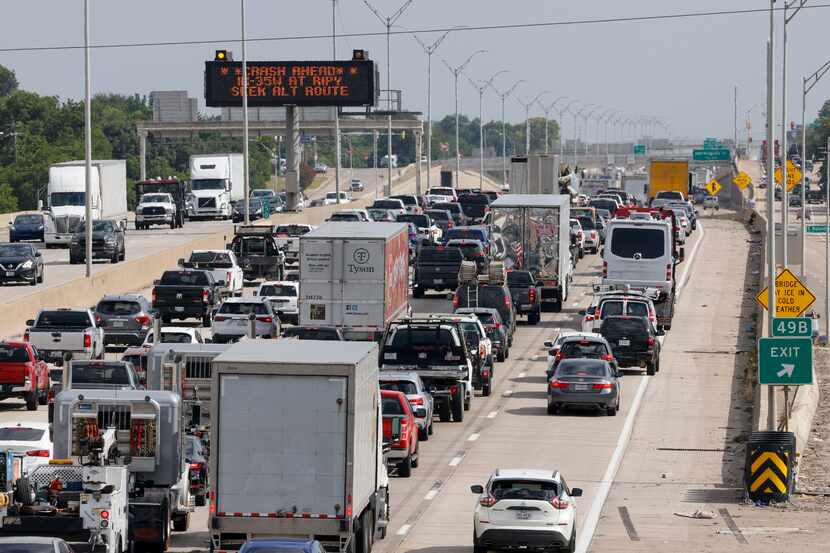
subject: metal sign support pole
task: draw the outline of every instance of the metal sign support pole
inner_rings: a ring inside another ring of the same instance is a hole
[[[300,157],[298,154],[300,147],[299,121],[297,115],[295,106],[286,106],[286,135],[287,151],[286,155],[287,161],[286,166],[285,181],[286,201],[289,211],[296,211],[298,206],[298,202],[300,191]]]

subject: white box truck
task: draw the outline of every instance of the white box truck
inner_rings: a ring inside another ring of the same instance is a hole
[[[635,174],[633,175],[624,175],[622,178],[622,186],[623,190],[635,198],[639,205],[646,205],[648,202],[648,175],[644,174]]]
[[[55,231],[44,234],[44,240],[47,246],[68,245],[77,224],[85,218],[85,201],[86,181],[84,160],[75,160],[51,165],[49,169],[49,181],[47,186],[48,204],[55,220]],[[119,221],[126,229],[127,217],[127,199],[126,162],[122,160],[93,160],[91,168],[91,200],[93,220],[112,219]]]
[[[385,536],[388,519],[388,477],[384,463],[382,418],[378,374],[378,347],[374,343],[279,340],[245,340],[232,346],[213,360],[210,473],[213,479],[208,522],[212,551],[236,550],[246,541],[255,537],[316,538],[329,551],[370,553],[374,541]]]
[[[195,155],[190,157],[190,178],[191,200],[188,206],[188,217],[193,218],[211,218],[230,219],[232,212],[232,202],[244,199],[244,162],[242,154],[234,153],[221,154]]]
[[[389,322],[409,313],[409,246],[408,227],[402,223],[368,223],[330,222],[300,237],[300,277],[299,324],[303,326],[337,326],[348,340],[379,340]]]

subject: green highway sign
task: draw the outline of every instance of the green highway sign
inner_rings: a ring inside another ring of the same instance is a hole
[[[723,146],[719,140],[712,138],[708,138],[704,140],[703,146],[705,150],[723,149]]]
[[[693,149],[693,161],[729,161],[731,158],[731,152],[727,149],[720,148],[716,149]]]
[[[818,234],[825,234],[827,231],[827,225],[807,225],[806,227],[807,233]]]
[[[812,342],[810,338],[798,338],[775,337],[771,338],[760,338],[758,347],[759,381],[761,385],[807,385],[812,384]]]
[[[812,319],[807,317],[796,317],[792,318],[773,318],[772,335],[776,337],[801,337],[810,338],[812,335]]]
[[[634,144],[633,149],[633,154],[636,155],[645,155],[646,151],[646,148],[644,144]]]

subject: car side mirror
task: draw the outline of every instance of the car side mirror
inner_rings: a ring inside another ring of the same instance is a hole
[[[666,335],[666,331],[662,328],[661,328],[656,331],[657,336],[664,336]]]
[[[570,495],[573,497],[582,497],[584,491],[580,488],[573,488]]]
[[[549,349],[553,347],[553,342],[551,341],[544,341],[543,346],[544,344],[544,347]]]
[[[472,493],[480,495],[484,493],[484,489],[482,485],[476,484],[478,485],[472,485],[470,488]]]
[[[160,284],[160,279],[157,279],[153,281],[153,285],[156,286]]]
[[[9,221],[8,226],[12,226],[14,225],[13,221]]]
[[[33,327],[35,323],[34,319],[30,319],[26,321],[26,326],[31,327],[32,325]]]
[[[40,250],[36,250],[35,253],[35,257],[42,257],[42,254]]]
[[[179,258],[177,264],[178,266],[183,267],[184,267],[186,262],[184,258]]]

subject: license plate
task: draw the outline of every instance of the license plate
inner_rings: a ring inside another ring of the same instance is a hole
[[[182,312],[184,311],[184,307],[182,306],[175,306],[174,308],[175,312]]]
[[[575,391],[587,391],[588,387],[588,385],[586,384],[574,384],[573,386]]]
[[[533,306],[530,304],[522,304],[521,307],[521,309],[529,309]]]
[[[233,320],[233,324],[237,326],[243,326],[247,325],[248,321],[240,319],[238,320]]]
[[[529,520],[531,517],[530,512],[526,511],[517,511],[516,514],[516,518],[520,520]]]
[[[442,284],[444,283],[444,279],[433,279],[433,282],[436,284]]]
[[[621,346],[629,346],[630,344],[630,340],[628,339],[620,339],[617,343]]]
[[[15,276],[15,272],[13,271],[6,271],[5,274],[8,277],[13,277]]]
[[[125,322],[123,321],[114,320],[112,321],[111,321],[113,329],[114,328],[122,328],[125,326]]]

